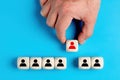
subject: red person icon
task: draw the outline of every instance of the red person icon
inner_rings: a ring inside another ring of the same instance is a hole
[[[75,45],[74,47],[74,42],[70,42],[69,50],[70,49],[76,49]]]

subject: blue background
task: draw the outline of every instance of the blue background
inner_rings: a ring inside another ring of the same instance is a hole
[[[120,0],[102,0],[101,7],[95,27],[94,33],[92,37],[88,39],[84,45],[79,45],[79,52],[75,53],[67,53],[65,50],[65,45],[62,45],[57,38],[55,32],[55,30],[50,28],[47,26],[44,18],[40,16],[39,12],[40,10],[39,1],[37,0],[0,0],[0,80],[67,80],[81,80],[116,80],[120,79],[120,26]],[[40,70],[36,71],[32,70],[18,70],[16,66],[16,58],[20,56],[26,56],[30,57],[37,56],[51,56],[55,57],[62,56],[67,57],[68,62],[67,65],[68,65],[66,70],[62,71],[56,70],[49,70],[51,71],[44,70]],[[104,57],[105,63],[104,69],[100,70],[82,70],[78,69],[77,64],[77,58],[82,56],[100,56]],[[67,32],[67,37],[71,39],[75,35],[69,35],[69,32],[70,33],[74,34],[75,30],[75,27],[73,22]]]

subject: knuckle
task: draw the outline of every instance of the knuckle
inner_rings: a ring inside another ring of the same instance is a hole
[[[56,0],[56,4],[60,3],[62,1],[60,0]]]
[[[62,13],[67,13],[71,12],[70,7],[70,6],[67,2],[63,4],[62,7]]]
[[[69,3],[68,2],[64,2],[62,6],[65,7],[69,7]]]

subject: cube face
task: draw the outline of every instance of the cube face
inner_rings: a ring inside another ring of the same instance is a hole
[[[29,69],[29,57],[19,57],[17,60],[17,67],[20,69]]]
[[[42,61],[42,65],[43,69],[48,69],[46,70],[54,69],[54,58],[52,57],[44,57]]]
[[[95,69],[102,69],[104,65],[104,61],[102,57],[92,57],[92,68]]]
[[[81,69],[90,69],[91,67],[91,61],[90,57],[79,57],[79,61],[78,62],[80,70]]]
[[[69,52],[77,52],[78,50],[78,41],[76,40],[67,40],[66,45],[66,51]]]
[[[67,62],[67,61],[65,57],[59,57],[55,58],[55,69],[63,70],[66,69],[67,65],[66,66]]]
[[[40,57],[34,57],[30,58],[30,68],[33,69],[38,70],[36,69],[41,69],[42,65],[41,67],[42,63],[42,58]]]

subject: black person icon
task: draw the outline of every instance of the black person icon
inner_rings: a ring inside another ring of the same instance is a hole
[[[37,63],[38,61],[39,60],[35,59],[33,64],[32,67],[39,67],[39,64]]]
[[[25,60],[23,58],[21,61],[20,67],[26,67]]]
[[[88,67],[87,60],[85,58],[83,61],[82,67]]]
[[[95,61],[94,67],[100,67],[99,60],[97,58]]]
[[[49,59],[46,60],[47,64],[46,62],[45,67],[51,67],[52,66]]]
[[[59,62],[57,65],[57,67],[64,67],[64,66],[61,59],[60,58],[58,62]]]

